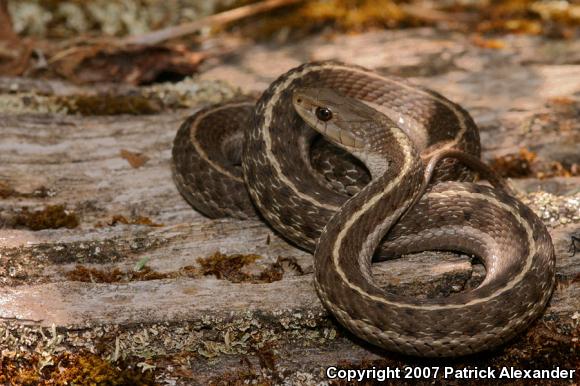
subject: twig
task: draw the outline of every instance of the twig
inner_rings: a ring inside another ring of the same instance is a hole
[[[570,246],[568,250],[573,258],[575,255],[580,249],[577,245],[577,242],[579,246],[580,244],[580,236],[572,235],[571,236],[571,241]]]
[[[163,41],[191,34],[197,32],[205,27],[225,24],[260,13],[269,11],[276,8],[301,2],[302,0],[267,0],[265,1],[244,6],[216,14],[190,22],[140,35],[131,36],[124,39],[123,43],[128,44],[151,45],[157,44]]]
[[[8,11],[8,0],[0,0],[0,40],[18,41],[18,35],[14,32],[11,17]]]

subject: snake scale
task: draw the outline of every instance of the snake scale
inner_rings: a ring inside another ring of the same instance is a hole
[[[490,186],[474,183],[474,173],[462,160],[478,169],[480,150],[478,128],[465,110],[439,94],[395,77],[384,76],[363,68],[335,62],[317,62],[300,65],[277,78],[257,101],[239,100],[201,110],[181,124],[173,145],[173,171],[177,187],[190,204],[208,217],[235,217],[245,219],[260,215],[287,240],[314,253],[315,288],[324,306],[356,336],[385,349],[415,356],[442,357],[466,355],[496,347],[517,335],[542,313],[553,291],[555,258],[551,238],[540,219],[496,181]],[[389,293],[374,282],[371,272],[371,262],[427,250],[452,250],[477,256],[486,265],[486,278],[477,288],[441,298],[421,299]]]

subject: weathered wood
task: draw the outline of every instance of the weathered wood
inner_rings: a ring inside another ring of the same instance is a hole
[[[185,109],[153,115],[101,117],[27,112],[23,114],[6,107],[0,113],[0,251],[0,351],[92,350],[102,355],[189,355],[191,378],[202,384],[225,373],[230,365],[241,371],[240,358],[248,358],[256,370],[297,381],[302,378],[324,380],[323,367],[344,361],[360,365],[366,360],[384,359],[397,366],[414,361],[377,351],[352,337],[331,320],[320,305],[311,283],[312,262],[309,254],[290,245],[259,221],[210,220],[193,211],[178,194],[170,176],[170,144],[181,121],[200,106]],[[231,63],[207,64],[203,79],[226,79],[248,92],[262,90],[274,77],[304,60],[334,58],[410,77],[416,82],[434,88],[467,108],[481,127],[485,160],[529,147],[547,160],[561,161],[561,154],[580,163],[580,68],[577,64],[578,41],[557,47],[539,38],[512,37],[504,50],[496,51],[473,46],[468,39],[455,34],[435,35],[430,28],[339,37],[330,42],[320,38],[276,50],[261,44],[239,53]],[[580,234],[580,177],[559,177],[545,180],[532,179],[512,180],[524,199],[548,225],[554,241],[560,284],[544,317],[529,333],[538,335],[548,326],[562,336],[569,350],[578,350],[571,338],[578,335],[578,316],[580,312],[580,255],[569,252],[572,236]],[[483,273],[464,255],[423,253],[409,258],[378,264],[374,271],[379,281],[406,293],[436,296],[469,287]],[[249,272],[262,272],[280,257],[295,259],[303,275],[286,266],[283,280],[260,284],[233,283],[208,276],[185,277],[173,274],[188,266],[199,267],[198,259],[217,252],[255,254],[263,257],[245,268]],[[80,218],[78,228],[34,231],[13,225],[24,207],[31,211],[62,203]],[[157,280],[108,283],[72,282],[68,274],[80,265],[105,271],[131,272],[143,258],[151,269],[169,277]],[[0,78],[1,101],[37,91],[44,95],[69,95],[94,90],[62,83]],[[522,338],[484,360],[493,361],[523,350],[531,344]],[[162,226],[108,224],[119,214],[131,220],[143,216]],[[274,372],[258,360],[261,348],[272,346],[277,358]],[[137,169],[121,156],[121,150],[144,154],[149,159]],[[173,377],[166,358],[155,362],[164,377]],[[557,58],[548,58],[543,54],[554,48],[560,50]],[[11,194],[1,194],[3,186]]]

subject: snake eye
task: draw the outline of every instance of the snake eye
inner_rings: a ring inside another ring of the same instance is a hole
[[[325,107],[317,107],[315,111],[316,117],[320,120],[325,122],[330,120],[331,119],[333,115],[331,110]]]

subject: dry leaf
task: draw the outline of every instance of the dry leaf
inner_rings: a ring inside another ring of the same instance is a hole
[[[502,41],[498,39],[487,39],[479,35],[476,35],[471,39],[472,43],[479,47],[491,49],[502,49],[506,47],[506,44]]]
[[[132,152],[128,150],[124,149],[120,149],[120,154],[122,158],[126,159],[133,168],[138,168],[144,165],[149,159],[147,156],[143,155],[140,153]]]

